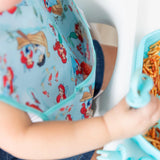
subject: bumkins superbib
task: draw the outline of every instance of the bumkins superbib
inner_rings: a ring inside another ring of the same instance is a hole
[[[20,4],[6,11],[0,13],[0,100],[26,112],[36,114],[44,120],[77,120],[91,117],[93,112],[91,108],[95,82],[95,73],[96,59],[91,37],[86,23],[81,16],[73,0],[23,0]]]

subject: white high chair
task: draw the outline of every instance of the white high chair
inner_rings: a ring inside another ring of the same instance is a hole
[[[127,93],[129,89],[130,80],[131,76],[133,60],[133,56],[137,50],[140,40],[147,34],[155,30],[160,29],[159,11],[160,1],[158,0],[136,0],[132,1],[126,0],[75,0],[81,9],[83,10],[88,22],[91,23],[91,22],[102,23],[110,25],[115,27],[117,31],[118,35],[118,50],[116,63],[113,75],[108,87],[104,93],[98,98],[96,102],[98,107],[96,115],[101,115],[118,103]],[[117,141],[105,146],[106,149],[115,149],[118,143],[123,143],[123,141]],[[128,144],[133,145],[130,141]]]
[[[117,30],[118,36],[118,54],[116,63],[115,68],[112,79],[108,87],[105,92],[97,101],[98,106],[102,106],[98,108],[97,114],[103,114],[108,109],[112,107],[119,102],[120,99],[127,93],[130,79],[131,72],[132,56],[134,52],[135,44],[136,22],[137,20],[138,0],[133,1],[121,0],[114,1],[114,0],[76,0],[76,1],[82,10],[83,10],[88,22],[90,23],[91,22],[102,23],[114,26]]]

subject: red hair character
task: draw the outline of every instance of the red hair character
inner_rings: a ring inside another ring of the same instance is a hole
[[[77,64],[76,76],[77,75],[82,74],[82,70],[80,65],[77,59],[75,59],[75,60]]]
[[[61,100],[62,100],[66,99],[65,90],[65,88],[61,83],[58,87],[59,91],[59,95],[58,95],[56,100],[58,104]]]
[[[11,95],[12,94],[14,90],[13,85],[14,74],[12,68],[11,67],[7,67],[7,76],[6,74],[3,78],[3,86],[9,88],[9,92],[10,90],[9,94]]]
[[[66,51],[63,45],[62,45],[58,40],[53,48],[54,50],[58,52],[58,54],[62,61],[62,63],[66,63],[67,62]]]
[[[21,53],[21,62],[26,65],[27,68],[29,69],[33,68],[34,64],[34,62],[32,60],[33,55],[33,51],[30,51],[30,55],[29,53],[26,58],[23,51],[19,52]]]
[[[82,115],[83,113],[84,118],[90,118],[92,116],[93,112],[91,108],[91,106],[87,108],[86,107],[84,102],[82,105],[82,107],[80,111]]]
[[[71,121],[72,121],[72,118],[70,114],[69,113],[66,117],[66,120]]]
[[[45,7],[50,14],[52,10],[52,8],[47,6],[47,4],[46,0],[44,0],[44,3]]]
[[[77,24],[75,24],[75,32],[78,37],[78,38],[82,43],[83,41],[83,39],[80,27],[79,23]]]

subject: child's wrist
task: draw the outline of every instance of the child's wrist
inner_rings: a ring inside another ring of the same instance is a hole
[[[107,139],[108,142],[111,142],[113,140],[112,137],[111,132],[108,127],[108,124],[106,116],[105,115],[101,117],[104,125],[105,127]]]
[[[105,125],[106,126],[109,137],[109,141],[112,141],[123,138],[122,135],[124,134],[120,135],[120,132],[122,132],[121,130],[120,123],[117,119],[113,113],[113,112],[110,111],[106,113],[106,115],[105,113],[103,117]]]

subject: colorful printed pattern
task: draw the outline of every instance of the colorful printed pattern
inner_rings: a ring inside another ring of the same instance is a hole
[[[18,102],[16,107],[20,109],[24,110],[23,105],[28,106],[27,111],[37,113],[41,116],[43,113],[47,118],[44,120],[76,120],[91,117],[93,111],[92,111],[91,107],[94,90],[94,85],[95,71],[89,79],[88,77],[93,69],[94,56],[90,54],[94,52],[91,43],[88,39],[87,30],[82,24],[82,22],[77,9],[72,0],[65,1],[61,0],[35,0],[34,2],[30,0],[26,0],[13,8],[0,14],[0,42],[2,47],[0,47],[0,72],[1,76],[0,85],[1,86],[0,91],[1,94],[0,99],[3,100],[3,97],[7,97],[8,101],[14,101]],[[87,80],[82,87],[78,87],[86,80]]]

